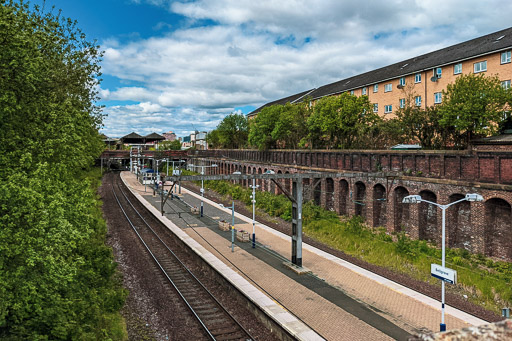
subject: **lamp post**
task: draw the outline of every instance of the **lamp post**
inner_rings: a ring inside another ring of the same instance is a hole
[[[203,209],[204,205],[203,201],[204,197],[204,181],[205,180],[201,179],[201,191],[200,189],[201,195],[201,202],[200,213],[200,217],[203,217]],[[190,165],[188,166],[193,167],[199,168],[200,166],[201,168],[201,175],[204,175],[204,169],[206,168],[210,168],[217,167],[217,164],[213,164],[209,166],[200,165],[202,166]]]
[[[252,238],[252,248],[255,248],[255,205],[256,201],[255,194],[255,189],[259,187],[259,185],[255,185],[255,180],[253,177],[252,182],[252,186],[249,186],[252,188],[252,192],[251,199],[253,210],[252,225],[253,229]]]
[[[403,198],[402,203],[407,203],[414,204],[424,202],[431,204],[440,208],[442,212],[442,267],[445,268],[445,212],[447,208],[463,201],[483,201],[483,197],[481,195],[474,193],[468,194],[463,198],[454,202],[444,205],[422,199],[420,195],[410,195]],[[445,316],[445,282],[443,279],[442,284],[442,293],[441,297],[442,303],[442,314],[440,328],[440,332],[446,331]]]

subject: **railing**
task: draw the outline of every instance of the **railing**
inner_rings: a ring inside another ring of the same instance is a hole
[[[512,151],[506,151],[415,151],[373,150],[338,150],[334,151],[326,150],[272,150],[268,151],[250,150],[196,150],[192,156],[272,164],[281,164],[299,167],[317,168],[334,170],[368,172],[400,172],[404,175],[418,177],[423,177],[503,184],[512,184]]]

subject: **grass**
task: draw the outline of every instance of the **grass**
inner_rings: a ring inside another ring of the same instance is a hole
[[[419,280],[440,286],[440,281],[430,276],[430,263],[441,264],[441,250],[425,241],[413,240],[403,233],[391,234],[383,228],[368,228],[361,217],[345,218],[308,202],[303,205],[303,230],[306,235],[364,261],[402,273]],[[491,260],[480,254],[474,254],[462,249],[447,249],[446,258],[446,266],[457,271],[458,285],[448,285],[446,290],[460,296],[466,295],[468,300],[487,309],[499,314],[502,308],[512,305],[512,263]],[[256,196],[256,206],[270,215],[291,221],[291,202],[283,195],[274,195],[267,192],[257,191]],[[205,187],[213,190],[226,197],[251,205],[252,190],[226,181],[205,181]]]

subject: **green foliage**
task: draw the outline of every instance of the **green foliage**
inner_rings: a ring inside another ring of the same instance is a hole
[[[378,124],[381,118],[371,110],[371,106],[367,96],[353,96],[346,93],[336,96],[331,96],[322,98],[316,103],[312,114],[308,119],[307,123],[309,131],[308,139],[313,143],[312,148],[324,147],[331,148],[357,148],[366,146],[364,140],[360,138],[371,132],[372,127]]]
[[[426,149],[439,149],[450,145],[453,137],[453,129],[446,128],[442,128],[440,124],[440,113],[437,107],[429,107],[425,109],[415,106],[407,106],[397,111],[397,117],[403,130],[403,133],[406,141],[419,142],[422,147]]]
[[[180,141],[179,140],[176,140],[172,141],[163,141],[159,143],[159,150],[181,150],[182,145]]]
[[[249,137],[249,144],[256,147],[261,150],[271,149],[277,147],[277,141],[273,138],[272,134],[283,110],[283,106],[279,105],[273,105],[262,109],[255,118],[250,121]]]
[[[94,43],[88,42],[72,21],[50,13],[43,13],[37,6],[32,10],[23,1],[3,1],[0,12],[0,143],[0,340],[74,339],[89,340],[126,338],[118,312],[124,301],[125,293],[116,274],[111,250],[104,245],[106,228],[92,182],[84,173],[104,148],[98,130],[102,120],[101,109],[95,105],[97,80],[101,55]]]
[[[222,144],[220,140],[220,134],[218,130],[219,129],[214,129],[207,134],[207,142],[210,149],[215,149],[222,148]]]
[[[224,118],[218,125],[214,134],[214,138],[218,138],[218,143],[224,148],[235,148],[233,149],[243,148],[247,144],[248,134],[248,122],[246,116],[242,114],[238,114],[232,113]]]
[[[508,108],[511,101],[511,89],[505,89],[501,86],[501,82],[497,76],[489,76],[470,74],[466,74],[458,77],[453,84],[449,84],[443,94],[443,104],[439,107],[440,119],[440,124],[443,129],[453,129],[456,134],[454,134],[454,145],[458,148],[466,148],[470,140],[479,136],[486,136],[496,133],[499,127],[499,123],[507,117],[503,114]]]

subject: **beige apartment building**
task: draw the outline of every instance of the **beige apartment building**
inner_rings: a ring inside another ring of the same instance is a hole
[[[374,107],[373,111],[382,116],[392,118],[399,108],[408,105],[415,105],[422,108],[442,103],[442,91],[460,75],[469,73],[491,75],[497,75],[502,82],[503,87],[511,87],[512,71],[511,55],[512,47],[512,28],[500,31],[406,60],[313,89],[268,103],[248,114],[249,118],[256,116],[261,109],[270,105],[300,102],[306,96],[316,100],[328,96],[336,95],[347,92],[357,96],[367,95]]]

